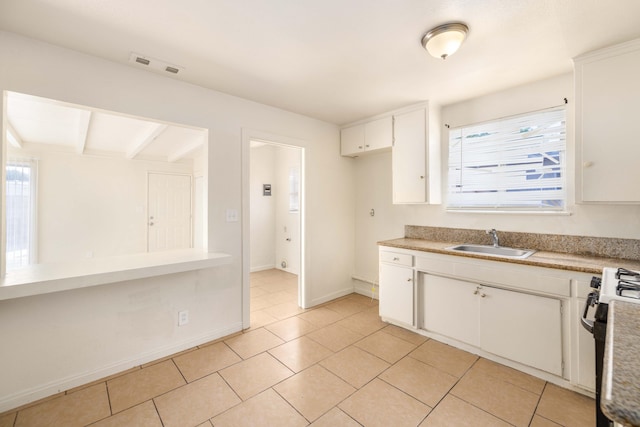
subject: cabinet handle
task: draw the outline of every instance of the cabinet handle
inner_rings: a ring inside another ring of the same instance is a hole
[[[368,144],[364,146],[367,148],[368,148],[371,146]]]
[[[411,282],[412,280],[412,278],[408,278],[407,281],[407,282]]]
[[[481,298],[485,298],[486,296],[486,294],[482,293],[480,294]]]
[[[364,147],[360,145],[359,147],[358,145],[358,149],[362,149]]]
[[[420,179],[424,179],[424,176],[420,176]]]
[[[399,261],[399,257],[395,257],[394,256],[393,261]]]

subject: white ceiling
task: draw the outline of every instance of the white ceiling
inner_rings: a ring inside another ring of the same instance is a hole
[[[338,124],[342,124],[427,99],[444,105],[520,84],[572,71],[571,58],[591,50],[640,37],[640,0],[218,0],[1,0],[0,5],[0,28],[122,63],[132,64],[128,58],[134,52],[185,68],[174,78]],[[470,27],[469,37],[459,52],[444,61],[433,58],[422,49],[420,39],[430,28],[450,21],[462,21]]]
[[[31,148],[50,149],[86,154],[170,162],[174,162],[186,159],[191,160],[202,152],[202,148],[207,138],[206,130],[159,122],[83,107],[48,99],[12,92],[7,92],[7,121],[9,125],[9,142],[15,150]]]

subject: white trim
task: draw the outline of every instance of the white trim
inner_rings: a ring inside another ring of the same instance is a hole
[[[138,357],[122,360],[107,365],[95,370],[78,375],[73,375],[16,393],[5,397],[0,400],[0,413],[76,387],[84,385],[125,371],[131,368],[145,364],[220,338],[241,331],[242,326],[239,321],[231,325],[173,345],[161,347],[153,351],[144,353]]]
[[[516,210],[485,210],[463,209],[446,209],[445,211],[448,213],[467,213],[482,214],[507,214],[512,215],[516,214],[525,215],[543,215],[552,216],[556,215],[559,216],[569,216],[573,213],[569,211],[546,211]]]
[[[379,298],[379,286],[378,282],[368,279],[356,276],[352,276],[354,283],[354,292],[367,297],[378,300]]]
[[[267,265],[254,267],[250,268],[250,272],[252,273],[269,270],[277,268],[275,264],[271,264],[273,265]]]
[[[250,201],[250,164],[251,142],[254,141],[300,149],[300,270],[298,276],[298,305],[303,308],[310,307],[307,294],[306,271],[307,262],[306,257],[306,234],[305,230],[306,224],[306,199],[305,195],[306,191],[305,169],[306,161],[305,141],[295,138],[272,134],[267,132],[243,128],[241,146],[241,184],[242,202],[241,206],[242,214],[242,311],[243,326],[245,329],[250,327]]]
[[[313,307],[317,305],[325,303],[333,300],[353,293],[355,288],[350,287],[349,288],[334,292],[316,299],[311,300],[309,307]]]

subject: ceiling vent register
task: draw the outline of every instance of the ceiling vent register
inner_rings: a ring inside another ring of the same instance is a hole
[[[137,65],[140,65],[150,70],[162,73],[170,73],[175,75],[179,73],[184,70],[184,68],[158,59],[132,52],[130,55],[129,61]]]

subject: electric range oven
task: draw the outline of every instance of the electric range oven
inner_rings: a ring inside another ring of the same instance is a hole
[[[596,389],[596,427],[609,427],[615,424],[603,413],[600,406],[602,385],[603,365],[608,313],[608,306],[611,301],[617,300],[640,304],[640,272],[632,271],[622,268],[604,268],[601,279],[594,276],[591,281],[592,291],[588,294],[581,321],[582,326],[593,334],[595,343]],[[589,308],[596,306],[596,309],[593,322],[586,318]]]

